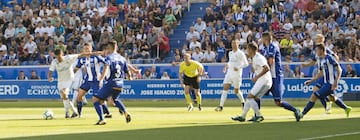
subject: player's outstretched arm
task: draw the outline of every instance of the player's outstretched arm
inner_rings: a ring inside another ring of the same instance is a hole
[[[140,70],[135,68],[130,64],[128,63],[127,65],[130,71],[135,72],[133,73],[139,74],[141,71]]]
[[[133,80],[132,76],[132,72],[130,71],[128,71],[127,74],[128,81],[129,79],[130,81]]]
[[[48,81],[51,82],[55,81],[54,80],[53,75],[53,71],[49,71],[48,74],[47,78],[48,76]]]
[[[305,81],[305,85],[309,85],[310,84],[318,79],[323,76],[323,74],[322,70],[318,70],[318,74],[310,80]]]
[[[301,65],[303,68],[313,66],[316,64],[316,61],[311,60],[309,63],[306,63]]]

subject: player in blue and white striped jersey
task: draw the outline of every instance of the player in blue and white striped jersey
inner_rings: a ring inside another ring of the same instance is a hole
[[[101,74],[101,70],[102,64],[103,66],[105,62],[104,59],[100,56],[96,55],[92,55],[87,57],[81,58],[79,58],[75,69],[74,71],[76,71],[82,67],[84,66],[85,70],[86,70],[86,74],[84,78],[84,82],[81,84],[77,98],[77,108],[80,118],[82,114],[82,109],[83,103],[82,101],[85,94],[91,89],[92,89],[94,94],[98,93],[99,87],[99,79]],[[107,103],[101,104],[105,114],[106,119],[107,118],[111,118],[112,116],[106,104]],[[83,51],[86,52],[92,52],[92,45],[86,43],[84,46]]]
[[[342,71],[341,67],[335,57],[330,54],[326,54],[326,48],[324,44],[318,44],[320,45],[316,45],[316,53],[318,56],[317,62],[320,67],[319,68],[320,70],[318,74],[310,80],[306,81],[305,84],[308,85],[314,81],[322,77],[324,78],[324,83],[318,91],[313,92],[313,93],[310,98],[310,101],[308,102],[300,116],[301,116],[301,118],[310,111],[313,106],[314,106],[316,99],[323,99],[327,97],[328,96],[330,97],[330,100],[334,102],[340,107],[344,109],[347,117],[349,117],[349,114],[352,108],[348,106],[340,99],[335,96],[329,96],[329,95],[334,94],[335,91],[338,85],[338,81],[340,80]]]
[[[264,46],[264,48],[259,52],[267,58],[269,66],[270,66],[270,70],[272,77],[273,82],[271,89],[268,91],[272,94],[275,104],[277,105],[293,112],[297,120],[299,119],[300,111],[287,102],[282,99],[283,91],[284,87],[283,82],[283,71],[281,67],[281,56],[280,49],[278,45],[272,41],[272,37],[270,33],[266,32],[262,34],[262,42]],[[256,100],[258,104],[260,104],[260,100]]]
[[[322,104],[325,109],[325,113],[329,114],[331,113],[331,109],[332,103],[328,98],[323,98],[325,99],[320,100]],[[316,54],[315,46],[314,48],[311,55],[311,60],[310,62],[306,64],[302,64],[302,67],[306,67],[313,66],[315,65],[318,58],[318,57]],[[322,44],[324,44],[325,40],[325,37],[321,34],[317,34],[315,38],[315,45]],[[313,91],[318,91],[320,88],[324,83],[324,78],[319,78],[316,82]],[[326,53],[332,55],[337,60],[339,60],[338,56],[329,48],[326,48]],[[334,95],[329,95],[332,96]],[[327,103],[328,101],[328,105]]]

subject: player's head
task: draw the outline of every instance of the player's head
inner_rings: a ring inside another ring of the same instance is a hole
[[[106,48],[106,54],[108,54],[116,52],[117,48],[117,42],[113,40],[112,40],[108,42],[108,44]]]
[[[272,39],[272,37],[270,33],[268,32],[264,32],[262,35],[262,39],[263,43],[270,43]]]
[[[58,48],[59,49],[55,49],[54,53],[58,61],[62,61],[63,56],[64,54],[62,49]]]
[[[185,53],[184,58],[185,63],[188,63],[186,64],[190,63],[191,59],[191,55],[189,53]]]
[[[247,53],[249,57],[253,57],[256,53],[258,50],[258,46],[254,43],[249,43],[247,47]]]
[[[241,41],[233,39],[231,43],[232,47],[233,50],[237,50],[239,46],[240,43],[239,42]]]
[[[326,48],[324,44],[317,44],[316,47],[316,54],[319,56],[323,56],[326,52]]]
[[[317,44],[321,44],[325,42],[325,37],[321,34],[316,34],[315,38],[315,42],[316,46]]]
[[[92,50],[92,45],[89,43],[85,43],[83,47],[82,51],[86,53],[91,53],[93,49]]]

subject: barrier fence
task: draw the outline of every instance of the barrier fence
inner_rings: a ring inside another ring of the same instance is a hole
[[[183,99],[183,89],[178,80],[137,80],[133,81],[125,81],[125,85],[124,90],[121,94],[121,98],[128,99]],[[0,100],[3,99],[60,99],[59,91],[57,89],[57,82],[49,82],[44,80],[36,81],[30,81],[2,80],[4,81],[0,81]],[[309,79],[284,79],[284,98],[309,98],[314,85],[306,86],[302,83]],[[222,80],[211,79],[213,80],[202,80],[201,85],[201,92],[204,99],[211,99],[220,98],[223,86]],[[360,79],[356,78],[343,78],[339,81],[339,85],[337,89],[337,96],[341,98],[345,92],[351,94],[353,93],[360,92]],[[241,88],[242,92],[246,95],[251,88],[253,84],[250,79],[244,79]],[[93,94],[91,90],[87,95],[88,99]],[[235,94],[230,94],[228,98],[235,98]],[[271,96],[267,96],[263,98],[271,98]]]

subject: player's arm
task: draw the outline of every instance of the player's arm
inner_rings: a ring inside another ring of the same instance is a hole
[[[269,71],[270,71],[270,69],[268,65],[263,65],[263,70],[257,75],[252,79],[252,83],[253,81],[255,83],[258,79],[264,75]]]
[[[239,55],[240,59],[240,66],[239,64],[240,68],[244,68],[248,66],[249,64],[247,60],[247,58],[244,53],[240,53],[240,57]]]
[[[128,67],[130,71],[138,74],[140,73],[140,70],[135,68],[130,64],[127,64]]]
[[[316,61],[312,60],[308,63],[306,63],[301,65],[303,68],[306,67],[314,66],[316,63]]]
[[[184,83],[183,79],[184,71],[182,66],[180,63],[179,72],[179,74],[178,77],[181,85],[184,89]]]
[[[337,87],[339,79],[340,80],[342,72],[342,69],[340,65],[336,62],[337,63],[333,66],[336,66],[337,74],[336,73],[336,78],[332,86],[332,90],[335,90]]]
[[[49,82],[53,82],[54,80],[53,75],[53,71],[50,70],[48,73],[48,76],[47,77]]]
[[[228,64],[227,62],[223,69],[223,73],[227,73],[226,72],[229,66],[229,62]]]
[[[101,75],[99,81],[99,87],[101,88],[103,85],[103,81],[105,78],[105,77],[107,74],[109,70],[109,65],[107,64],[105,64]]]
[[[271,56],[270,57],[269,56],[267,60],[270,67],[271,66],[275,63],[274,57],[272,56]]]
[[[319,73],[310,80],[305,81],[305,85],[308,85],[313,82],[322,77],[323,77],[323,74],[322,69],[319,69],[318,72]]]

